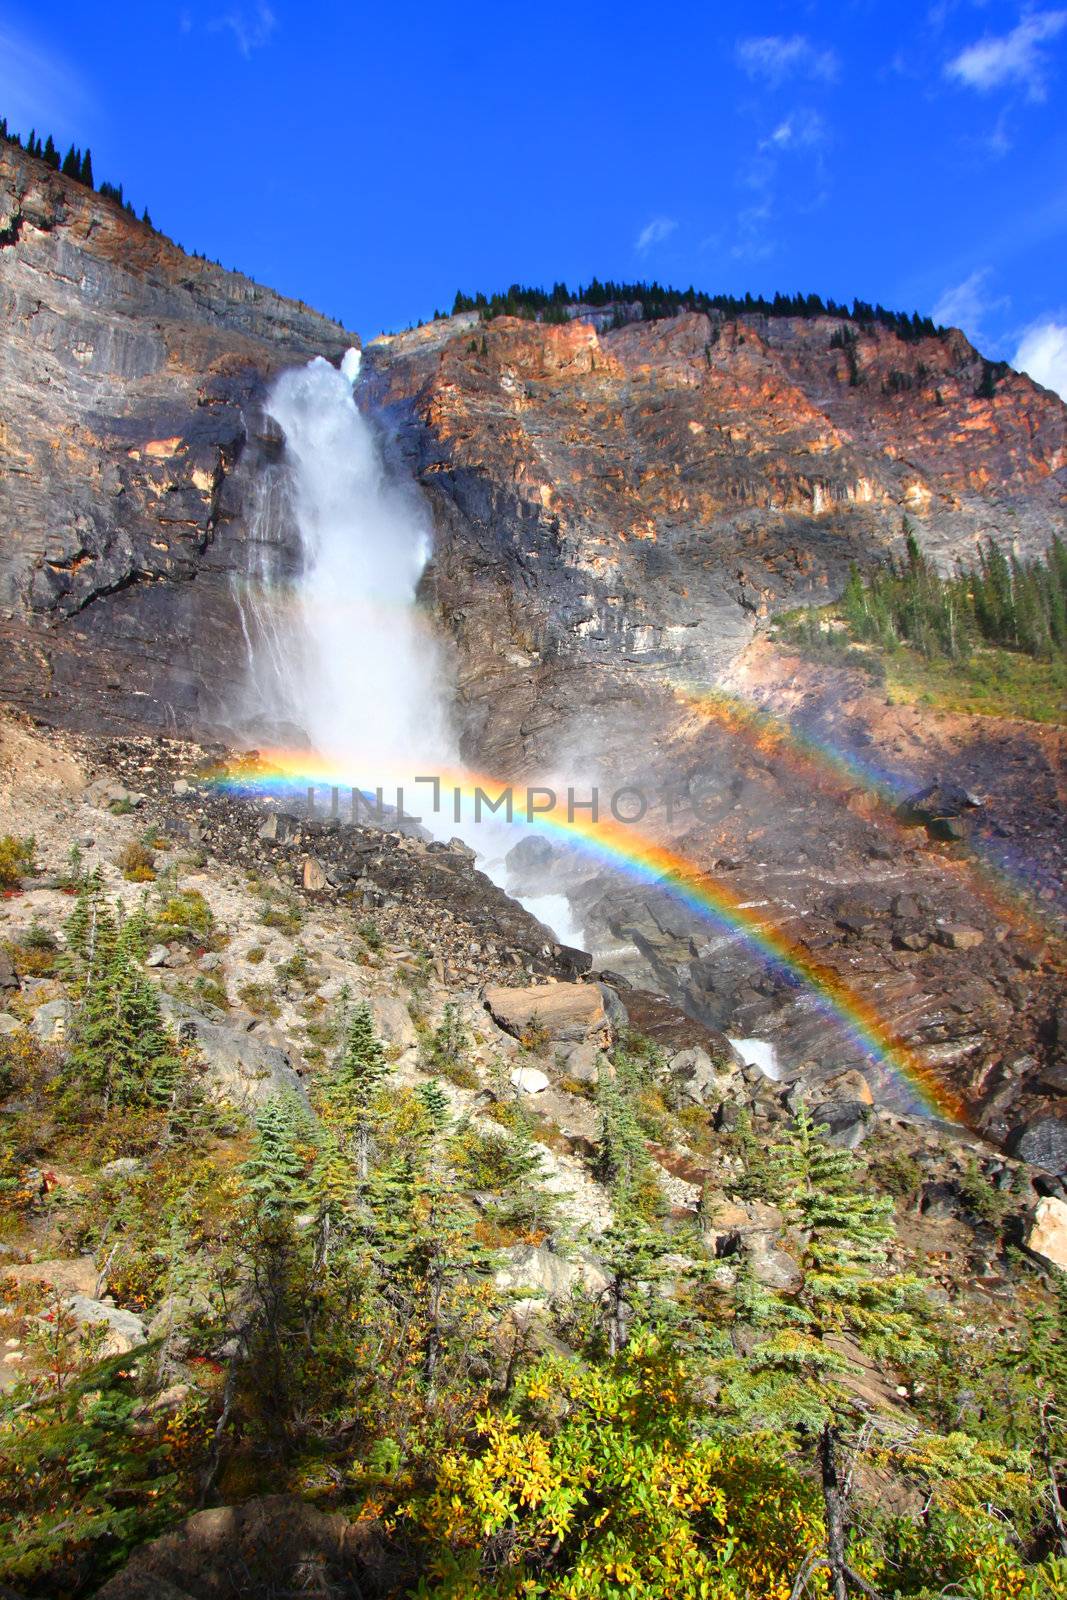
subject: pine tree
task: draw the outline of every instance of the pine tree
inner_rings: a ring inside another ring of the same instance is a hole
[[[450,1107],[448,1099],[436,1078],[416,1087],[416,1094],[431,1120],[435,1133],[443,1132],[450,1120]]]
[[[374,1123],[373,1103],[388,1074],[383,1047],[377,1036],[369,1005],[364,1001],[357,1005],[348,1017],[342,1054],[323,1091],[323,1098],[331,1120],[354,1145],[358,1179],[365,1183],[368,1177],[371,1135]]]
[[[302,1136],[307,1133],[307,1114],[295,1095],[288,1091],[266,1100],[257,1114],[252,1152],[241,1170],[245,1184],[253,1198],[257,1213],[270,1221],[303,1202],[306,1192],[306,1162],[299,1148]]]
[[[79,177],[82,184],[90,189],[94,189],[94,179],[91,152],[87,146],[82,160]]]
[[[100,876],[92,875],[83,888],[67,925],[66,965],[80,1002],[63,1076],[74,1087],[99,1100],[105,1108],[153,1104],[162,1105],[172,1101],[182,1078],[183,1060],[164,1023],[158,993],[139,967],[145,940],[145,916],[143,908],[119,924],[100,891]]]
[[[782,1209],[799,1247],[800,1287],[770,1303],[765,1296],[753,1296],[757,1325],[770,1332],[744,1341],[721,1365],[722,1401],[750,1426],[779,1429],[814,1450],[822,1483],[832,1592],[837,1597],[846,1596],[847,1505],[838,1465],[840,1432],[856,1409],[850,1383],[861,1370],[847,1350],[850,1338],[864,1351],[902,1361],[927,1349],[922,1334],[923,1307],[915,1279],[887,1271],[888,1249],[894,1235],[891,1198],[867,1192],[850,1153],[830,1146],[802,1103],[792,1127],[773,1157],[782,1174]]]
[[[103,878],[98,866],[84,880],[79,890],[73,910],[64,927],[65,947],[61,968],[68,981],[79,989],[88,968],[95,943],[96,921],[103,903]]]

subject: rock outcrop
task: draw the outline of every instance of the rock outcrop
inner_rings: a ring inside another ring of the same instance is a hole
[[[591,318],[551,327],[504,317],[482,326],[470,313],[371,344],[366,352],[365,400],[383,419],[428,494],[439,530],[432,591],[460,646],[469,742],[481,759],[510,774],[572,755],[578,726],[587,750],[591,728],[618,750],[633,731],[632,710],[669,681],[708,682],[738,655],[761,619],[780,607],[825,598],[839,588],[851,559],[867,565],[897,539],[906,513],[927,550],[947,561],[996,533],[1027,551],[1044,548],[1067,493],[1067,407],[1023,375],[1007,372],[987,395],[986,364],[960,332],[905,342],[882,325],[859,327],[831,318],[684,315],[599,329]],[[854,336],[850,354],[836,346],[844,325]]]
[[[62,176],[13,145],[0,141],[0,310],[5,330],[0,366],[0,683],[3,697],[58,722],[95,727],[202,727],[218,717],[223,684],[232,683],[245,664],[233,582],[250,572],[248,504],[261,463],[277,447],[259,409],[265,385],[278,369],[320,355],[336,359],[356,337],[308,308],[182,250],[111,201]]]

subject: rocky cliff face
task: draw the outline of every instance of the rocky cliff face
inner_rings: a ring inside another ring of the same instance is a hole
[[[438,533],[425,595],[454,637],[465,754],[474,766],[512,778],[550,773],[685,791],[696,777],[719,798],[700,818],[687,813],[673,841],[876,1000],[887,1021],[963,1092],[983,1126],[1002,1139],[1064,1087],[1056,946],[989,897],[966,863],[969,846],[902,835],[859,791],[828,787],[732,729],[693,717],[678,693],[732,675],[744,691],[852,753],[876,752],[922,782],[954,769],[989,800],[978,826],[1006,838],[1049,895],[1061,877],[1062,739],[1023,728],[889,728],[868,695],[751,652],[762,620],[781,607],[832,594],[852,560],[869,564],[897,538],[906,513],[927,549],[947,563],[989,534],[1036,551],[1065,523],[1067,407],[1024,377],[991,369],[959,333],[905,342],[889,329],[810,319],[685,315],[619,326],[601,312],[560,327],[460,316],[372,345],[361,400],[379,422],[397,467],[425,489]],[[319,354],[336,359],[354,336],[303,307],[184,253],[125,213],[8,146],[0,146],[0,298],[9,332],[0,360],[0,692],[36,715],[98,731],[216,729],[246,655],[234,579],[256,567],[254,505],[279,442],[262,417],[263,388],[279,368]],[[716,1028],[776,1039],[786,1064],[847,1062],[841,1037],[745,946],[651,890],[585,865],[539,857],[526,890],[569,889],[596,954]]]
[[[1054,898],[1062,881],[1062,737],[1054,730],[919,716],[890,725],[882,700],[842,674],[753,651],[761,619],[786,605],[816,601],[838,590],[850,561],[869,564],[898,539],[907,514],[925,547],[947,565],[989,535],[1033,553],[1065,524],[1067,407],[1018,373],[998,376],[959,333],[905,342],[882,325],[859,330],[834,319],[684,316],[615,328],[459,318],[371,346],[366,394],[428,492],[440,533],[430,589],[458,642],[468,755],[479,768],[505,774],[561,772],[683,796],[680,822],[650,814],[644,828],[666,837],[877,1006],[886,1023],[965,1098],[979,1123],[1001,1140],[1055,1100],[1062,1077],[1058,966],[1043,923],[1016,916],[1011,894],[998,900],[963,839],[948,844],[900,824],[857,783],[834,783],[733,723],[691,713],[679,693],[733,677],[735,687],[838,751],[870,761],[917,788],[950,775],[982,795],[972,842],[1009,841],[1015,868]],[[787,976],[772,974],[744,941],[656,890],[574,858],[541,854],[516,866],[521,888],[568,887],[589,946],[607,963],[669,994],[709,1025],[776,1040],[785,1065],[843,1064],[850,1047]],[[683,801],[695,782],[706,795],[699,818]]]
[[[64,178],[12,145],[0,142],[0,309],[6,333],[0,356],[0,625],[4,696],[53,719],[89,727],[198,726],[216,716],[221,686],[239,670],[243,655],[231,579],[248,566],[247,489],[265,447],[258,403],[274,371],[317,354],[336,358],[355,337],[311,310],[205,261],[192,258],[121,208]]]
[[[960,333],[906,342],[881,325],[859,330],[831,319],[683,316],[598,331],[591,320],[550,327],[502,318],[485,327],[467,315],[373,344],[368,351],[367,403],[380,412],[431,498],[439,528],[435,594],[462,647],[471,740],[513,771],[571,747],[570,711],[585,724],[588,707],[640,702],[665,681],[708,682],[740,653],[763,616],[784,605],[809,602],[839,587],[850,560],[868,563],[899,538],[903,514],[913,519],[925,548],[949,563],[988,534],[1029,550],[1044,549],[1067,504],[1067,410],[1058,398],[1015,372],[998,379]]]

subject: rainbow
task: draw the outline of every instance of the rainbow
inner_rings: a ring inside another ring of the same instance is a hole
[[[572,816],[558,799],[548,802],[552,787],[523,786],[519,793],[540,795],[543,809],[519,813],[522,823],[551,835],[638,882],[654,886],[720,928],[741,939],[760,959],[795,985],[801,985],[861,1052],[874,1060],[904,1086],[923,1113],[955,1122],[966,1122],[964,1102],[940,1080],[915,1051],[886,1025],[875,1006],[755,907],[743,901],[731,887],[684,856],[625,822]],[[274,750],[230,764],[210,780],[219,788],[234,793],[283,797],[322,786],[373,791],[353,778],[350,769],[307,752]],[[436,775],[450,804],[496,801],[516,786],[469,771],[441,772]]]
[[[676,700],[703,722],[712,722],[753,749],[769,756],[818,790],[842,800],[859,789],[868,796],[879,822],[903,835],[911,831],[897,813],[900,806],[914,790],[916,780],[911,781],[793,728],[789,723],[727,691],[675,687]],[[1041,938],[1058,931],[1057,919],[1036,902],[1022,867],[1017,871],[982,856],[972,841],[973,857],[929,856],[927,861],[949,876],[969,878],[971,888],[993,912],[1010,922],[1022,924]]]

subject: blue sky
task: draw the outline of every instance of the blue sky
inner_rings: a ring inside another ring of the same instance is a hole
[[[1067,8],[976,0],[847,3],[563,6],[549,0],[522,12],[498,4],[377,6],[282,0],[113,0],[106,8],[55,0],[47,9],[0,0],[0,109],[15,127],[92,145],[97,176],[114,180],[173,237],[341,318],[365,336],[423,319],[455,294],[521,282],[644,277],[724,291],[808,290],[924,311],[962,326],[990,356],[1025,357],[1035,375],[1067,392]]]

